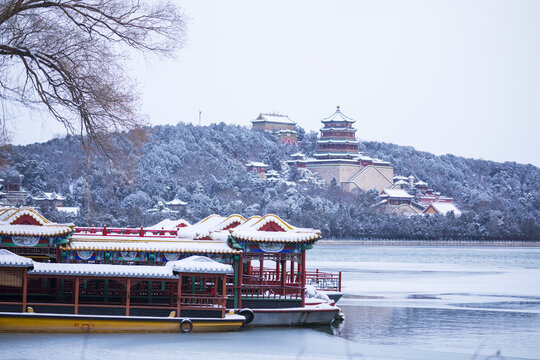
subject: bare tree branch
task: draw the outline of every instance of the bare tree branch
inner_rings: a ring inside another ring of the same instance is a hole
[[[93,145],[103,149],[105,143],[100,141],[104,133],[135,128],[143,123],[142,118],[138,113],[138,97],[131,80],[126,77],[123,66],[128,48],[170,57],[182,43],[184,32],[183,16],[173,4],[166,2],[135,0],[0,0],[0,102],[17,101],[28,106],[40,104],[71,133],[80,132],[87,146]],[[2,114],[0,121],[5,122],[7,114]]]

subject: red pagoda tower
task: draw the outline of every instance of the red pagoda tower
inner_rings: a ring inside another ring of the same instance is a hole
[[[358,149],[358,142],[355,135],[357,129],[352,127],[355,121],[342,113],[338,105],[335,113],[328,117],[323,119],[322,122],[324,126],[321,130],[321,134],[320,138],[317,142],[317,151],[314,155],[315,158],[320,159],[350,159],[357,158],[359,154]]]

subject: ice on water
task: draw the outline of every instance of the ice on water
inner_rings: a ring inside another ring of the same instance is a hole
[[[43,354],[54,354],[55,359],[154,359],[167,358],[190,359],[384,359],[439,359],[443,360],[526,359],[540,359],[540,249],[492,248],[319,246],[309,252],[308,268],[333,271],[342,270],[345,296],[338,304],[345,313],[345,322],[338,328],[327,327],[316,329],[287,328],[245,329],[239,332],[210,334],[80,334],[51,335],[43,334],[0,334],[0,359],[43,359]]]

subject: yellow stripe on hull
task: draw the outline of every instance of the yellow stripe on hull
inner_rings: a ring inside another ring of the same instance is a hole
[[[177,321],[143,320],[136,320],[132,318],[128,319],[101,319],[60,317],[56,318],[41,317],[34,315],[35,316],[13,317],[6,317],[0,316],[0,332],[77,332],[81,333],[94,332],[160,332],[164,333],[171,332],[181,332],[180,327],[181,317]],[[217,332],[238,330],[242,325],[242,321],[199,321],[192,319],[193,328],[192,332]]]

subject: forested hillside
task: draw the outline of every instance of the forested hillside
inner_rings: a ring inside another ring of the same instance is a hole
[[[427,182],[434,190],[455,198],[458,207],[464,211],[462,217],[444,216],[414,216],[409,218],[375,214],[371,206],[377,201],[377,192],[349,194],[333,186],[321,187],[315,176],[289,168],[283,162],[298,148],[291,146],[281,146],[274,135],[224,123],[201,127],[180,123],[175,126],[159,126],[147,129],[145,134],[140,131],[112,135],[105,140],[112,149],[110,157],[94,154],[87,157],[77,137],[69,137],[38,144],[11,147],[2,151],[9,162],[0,172],[0,176],[5,177],[18,173],[24,174],[24,188],[34,194],[40,190],[55,191],[68,196],[65,206],[80,206],[81,212],[77,218],[49,209],[45,215],[57,221],[72,221],[79,225],[146,226],[176,215],[146,211],[159,203],[178,198],[188,203],[184,218],[192,223],[212,213],[225,215],[235,213],[247,216],[274,212],[295,225],[322,229],[324,237],[345,238],[375,237],[379,238],[538,239],[540,235],[540,169],[531,165],[475,160],[449,155],[439,156],[392,144],[369,142],[360,143],[360,149],[364,154],[391,162],[395,173],[407,176],[411,174]],[[265,162],[281,174],[283,181],[270,182],[246,171],[243,164],[251,160]],[[316,133],[306,133],[300,128],[301,151],[310,154],[315,150]]]

